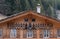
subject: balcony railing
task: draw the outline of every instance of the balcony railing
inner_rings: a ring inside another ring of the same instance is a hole
[[[49,23],[45,24],[47,23],[41,23],[43,24],[39,23],[38,24],[36,23],[31,24],[33,23],[14,23],[16,24],[12,23],[14,24],[7,24],[7,27],[10,28],[15,28],[26,29],[48,29],[53,28],[53,24]]]

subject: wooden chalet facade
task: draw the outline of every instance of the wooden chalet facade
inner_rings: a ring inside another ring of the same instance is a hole
[[[50,18],[46,16],[40,14],[30,10],[29,11],[25,11],[18,14],[16,14],[12,16],[11,16],[8,18],[1,20],[0,21],[0,39],[60,39],[60,22],[59,21],[52,18]]]

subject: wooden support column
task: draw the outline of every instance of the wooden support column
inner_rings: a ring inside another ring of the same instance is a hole
[[[7,38],[10,38],[10,29],[6,29],[7,30],[7,34],[6,32],[7,35]]]
[[[20,30],[20,39],[23,39],[23,30]]]
[[[53,31],[54,39],[57,39],[57,29],[54,24],[53,29]]]
[[[20,38],[20,29],[17,29],[17,38]]]
[[[54,38],[57,38],[57,30],[58,29],[54,28]]]
[[[39,36],[39,30],[37,30],[37,39],[39,39],[40,34]]]
[[[4,27],[3,30],[3,38],[7,38],[7,28]]]

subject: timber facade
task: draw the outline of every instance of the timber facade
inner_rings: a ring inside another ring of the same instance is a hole
[[[1,20],[0,21],[0,39],[60,39],[60,22],[59,21],[52,18],[50,18],[46,16],[40,14],[32,11],[24,11],[26,12],[22,12],[16,15],[11,16],[8,18]]]

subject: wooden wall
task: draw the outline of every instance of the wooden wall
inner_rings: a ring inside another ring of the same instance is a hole
[[[60,29],[60,24],[56,23],[53,22],[42,18],[31,14],[27,14],[29,15],[24,16],[11,20],[7,22],[5,22],[1,24],[0,23],[0,28],[4,29],[3,30],[3,37],[1,38],[0,39],[42,39],[44,38],[40,38],[40,32],[43,30],[41,29],[36,30],[36,33],[37,37],[35,38],[23,38],[23,34],[24,30],[18,29],[17,30],[17,36],[18,34],[17,38],[10,38],[9,33],[10,35],[10,29],[9,29],[7,24],[10,23],[37,23],[35,24],[42,23],[48,23],[48,22],[53,24],[53,28],[51,30],[50,28],[51,34],[52,36],[56,36],[57,35],[56,31],[58,30],[56,29]],[[54,37],[50,38],[48,39],[60,39],[60,38]],[[28,22],[23,21],[25,20],[23,19],[28,18]],[[32,22],[33,17],[35,20],[35,22]]]

